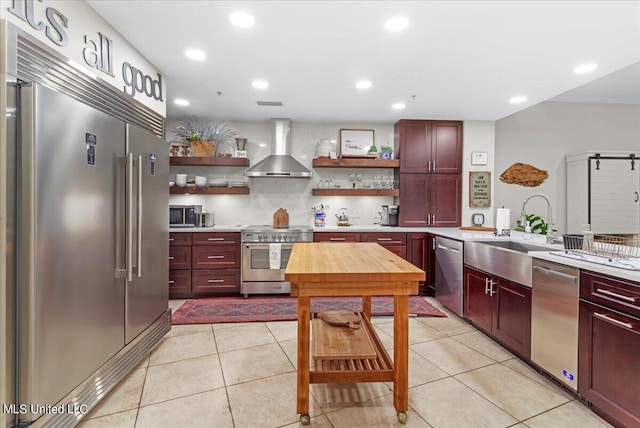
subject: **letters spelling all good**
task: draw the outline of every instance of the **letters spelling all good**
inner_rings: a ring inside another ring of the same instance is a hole
[[[39,20],[35,14],[35,0],[14,0],[11,7],[6,10],[28,24],[37,31],[43,31],[48,39],[57,45],[63,47],[68,45],[69,38],[65,29],[69,27],[69,21],[61,12],[52,7],[46,7],[45,12],[47,23]],[[128,62],[124,62],[122,66],[122,77],[125,84],[123,91],[128,95],[132,97],[139,93],[159,101],[163,101],[162,77],[159,72],[155,80],[149,75],[144,73],[138,68]],[[83,51],[83,57],[86,64],[114,78],[113,71],[113,40],[98,31],[99,41],[97,42],[85,35],[84,39],[86,46]]]

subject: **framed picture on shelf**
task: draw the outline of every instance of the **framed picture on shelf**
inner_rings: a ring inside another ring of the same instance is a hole
[[[367,158],[371,157],[374,158],[378,155],[370,155],[369,152],[370,148],[374,145],[374,130],[352,129],[340,129],[340,157],[356,157]]]

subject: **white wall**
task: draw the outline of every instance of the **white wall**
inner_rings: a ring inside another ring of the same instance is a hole
[[[493,227],[494,223],[495,206],[494,202],[495,194],[494,190],[495,186],[494,162],[495,126],[495,122],[489,121],[465,121],[463,127],[463,151],[462,204],[462,225],[471,225],[471,217],[473,213],[482,213],[485,217],[485,221],[484,226]],[[491,205],[487,208],[469,208],[469,171],[487,171],[491,172]],[[471,165],[471,152],[487,152],[488,156],[488,161],[487,165]]]
[[[640,148],[640,106],[636,105],[544,102],[507,117],[496,122],[495,159],[495,205],[511,209],[511,226],[515,228],[515,221],[519,217],[524,199],[533,193],[543,193],[551,199],[554,219],[558,231],[562,232],[566,231],[566,177],[565,158],[567,154],[589,151],[622,151],[637,152]],[[529,163],[536,167],[548,171],[549,177],[539,187],[530,188],[500,182],[499,177],[509,166],[517,162]],[[546,216],[547,209],[543,199],[537,198],[527,204],[527,211]]]
[[[291,128],[291,154],[304,165],[313,171],[312,179],[296,178],[249,178],[250,195],[172,195],[170,199],[172,204],[197,204],[215,214],[215,222],[219,225],[248,224],[271,224],[274,212],[281,208],[287,209],[291,225],[301,224],[309,226],[313,224],[312,205],[321,204],[329,205],[327,224],[336,226],[337,220],[334,215],[341,208],[347,208],[351,211],[350,222],[356,225],[369,225],[379,220],[376,216],[382,204],[393,204],[393,197],[316,197],[311,195],[311,189],[315,187],[320,179],[331,177],[343,187],[350,186],[349,172],[362,172],[365,180],[371,181],[374,175],[393,175],[393,169],[356,169],[322,168],[312,169],[312,160],[315,156],[317,144],[321,139],[338,140],[339,129],[374,129],[376,145],[388,144],[393,145],[393,124],[365,123],[306,123],[293,121]],[[269,121],[263,122],[227,122],[239,137],[248,138],[246,148],[252,166],[271,153],[272,127]],[[242,179],[244,168],[224,167],[177,167],[173,166],[170,173],[185,172],[191,175],[203,175],[213,178]],[[167,139],[171,140],[174,136],[171,130],[177,125],[175,121],[167,123]],[[259,147],[262,142],[267,147]]]

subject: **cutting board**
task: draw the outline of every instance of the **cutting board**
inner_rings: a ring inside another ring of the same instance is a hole
[[[360,359],[372,359],[376,358],[376,352],[364,326],[361,326],[359,329],[353,330],[346,326],[335,326],[327,324],[324,320],[317,318],[312,320],[312,360]]]
[[[287,212],[286,209],[280,208],[274,213],[273,220],[273,227],[276,228],[288,228],[289,226],[289,217]]]
[[[458,228],[461,230],[477,231],[494,232],[496,231],[496,229],[491,227],[471,226],[462,226]]]

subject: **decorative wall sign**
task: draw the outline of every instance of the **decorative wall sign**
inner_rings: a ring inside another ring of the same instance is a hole
[[[538,187],[548,176],[547,171],[536,168],[532,165],[520,163],[515,163],[502,173],[500,177],[501,181],[508,184],[515,184],[527,187]]]
[[[374,130],[348,129],[340,129],[340,139],[341,157],[369,157],[369,150],[374,144]]]
[[[476,208],[486,208],[491,206],[491,171],[471,171],[469,174],[469,207]]]
[[[472,152],[471,155],[471,164],[474,165],[487,165],[488,163],[488,152]]]

